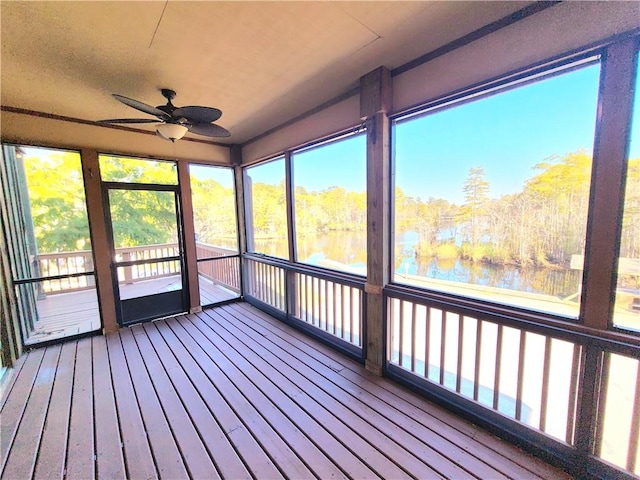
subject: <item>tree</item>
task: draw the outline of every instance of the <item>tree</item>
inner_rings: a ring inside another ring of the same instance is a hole
[[[472,246],[476,246],[482,236],[485,223],[488,212],[487,208],[489,200],[488,194],[489,188],[489,184],[484,178],[484,169],[481,167],[474,168],[472,167],[464,184],[463,190],[465,201],[461,207],[459,215],[460,220],[466,224],[467,237]]]

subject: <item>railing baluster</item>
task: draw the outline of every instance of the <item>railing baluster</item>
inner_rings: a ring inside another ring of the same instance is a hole
[[[500,381],[501,373],[502,342],[503,334],[503,325],[499,323],[498,328],[496,343],[495,369],[494,376],[493,401],[493,408],[498,411],[499,408]]]
[[[456,383],[456,390],[459,394],[461,391],[462,369],[463,354],[464,324],[464,318],[458,313],[458,345],[457,360]]]
[[[362,289],[358,289],[358,346],[362,346],[362,335],[363,315],[363,310],[364,294]]]
[[[574,433],[575,419],[577,404],[577,398],[581,353],[581,349],[579,345],[573,344],[573,357],[571,371],[571,376],[569,392],[567,419],[567,426],[565,436],[565,441],[570,444],[574,444]]]
[[[313,278],[309,275],[307,275],[307,285],[308,303],[307,314],[309,323],[313,324],[314,320],[313,314],[314,316],[313,308],[314,304],[313,293]]]
[[[311,276],[311,307],[312,321],[312,325],[316,326],[316,281],[316,277]]]
[[[354,294],[355,290],[353,287],[349,287],[350,289],[351,310],[350,321],[350,327],[349,342],[353,344],[354,332],[354,319],[359,316],[358,307],[358,302],[354,300]]]
[[[425,360],[425,372],[424,374],[425,378],[429,378],[430,353],[430,312],[431,308],[429,306],[425,306],[426,311],[425,314],[425,356],[424,354]]]
[[[274,267],[270,265],[267,265],[267,302],[268,304],[273,306],[274,304],[273,293],[273,281]]]
[[[604,351],[602,357],[601,376],[599,396],[599,400],[597,406],[597,413],[595,418],[597,419],[597,426],[595,430],[594,447],[594,451],[598,456],[602,455],[603,438],[604,430],[604,418],[607,404],[609,389],[611,385],[609,381],[610,376],[611,354],[612,353]]]
[[[543,433],[546,429],[546,419],[549,384],[550,365],[551,347],[551,337],[546,336],[545,339],[545,347],[543,369],[543,374],[541,398],[541,406],[539,428]]]
[[[399,350],[398,348],[399,356],[399,365],[403,367],[404,353],[404,304],[404,300],[399,300],[399,317],[398,321],[399,327]]]
[[[415,373],[416,351],[416,312],[417,306],[415,302],[412,302],[411,327],[411,371]]]
[[[338,298],[336,294],[336,289],[338,285],[338,284],[334,282],[333,287],[333,302],[331,302],[333,305],[333,323],[332,321],[333,332],[332,332],[335,336],[336,332],[336,326],[337,320],[338,302]]]
[[[481,319],[477,319],[476,332],[476,346],[475,357],[474,380],[474,387],[473,396],[474,400],[478,401],[479,393],[479,386],[480,364],[481,359],[482,355],[482,326],[483,322]]]
[[[345,293],[344,295],[345,286],[343,283],[340,287],[340,327],[339,331],[340,333],[340,338],[344,338],[344,324],[345,302]]]
[[[518,356],[518,371],[516,393],[516,403],[515,418],[518,420],[522,420],[522,396],[524,380],[524,365],[526,349],[526,332],[520,329],[519,334],[520,334]]]
[[[323,279],[318,279],[318,292],[317,296],[318,300],[318,328],[322,329],[323,321],[323,314],[322,316],[323,310],[322,292],[323,288]]]
[[[447,327],[446,329],[447,322],[446,319],[447,313],[444,309],[441,312],[441,340],[440,363],[440,368],[439,383],[444,386],[445,372],[446,346]]]
[[[328,293],[329,289],[329,283],[326,279],[324,282],[325,290],[325,296],[323,304],[324,308],[324,316],[325,324],[324,329],[325,331],[329,331],[328,307],[329,297]]]
[[[627,458],[627,470],[631,472],[635,472],[636,464],[636,458],[638,454],[638,450],[640,441],[640,360],[637,365],[636,379],[634,397],[634,406],[632,416],[632,422],[629,436]]]

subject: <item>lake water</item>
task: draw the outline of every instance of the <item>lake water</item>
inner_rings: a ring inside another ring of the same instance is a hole
[[[566,297],[578,292],[581,278],[581,271],[566,269],[531,268],[521,268],[509,265],[476,264],[462,259],[440,260],[434,258],[418,260],[413,253],[417,238],[416,232],[405,232],[396,236],[395,252],[400,257],[395,260],[395,273],[401,277],[407,274],[437,279],[533,293],[546,294],[558,297]],[[329,260],[348,265],[352,271],[366,275],[366,232],[330,232],[319,237],[301,237],[297,239],[298,261],[314,265],[323,266],[324,261]],[[256,251],[286,258],[288,249],[286,239],[256,240]]]

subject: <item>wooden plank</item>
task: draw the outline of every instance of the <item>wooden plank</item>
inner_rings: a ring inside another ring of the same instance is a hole
[[[127,474],[129,478],[140,478],[149,479],[158,477],[153,456],[147,437],[145,427],[128,370],[119,334],[115,333],[107,335],[107,342],[113,385],[122,437]]]
[[[195,359],[199,357],[204,359],[205,355],[199,351],[198,346],[189,337],[185,337],[186,342],[184,345],[167,324],[156,322],[155,326],[187,376],[223,430],[253,476],[264,476],[268,478],[279,478],[283,476],[244,424],[242,420],[228,404],[224,398],[202,369],[200,364],[196,363]]]
[[[27,405],[27,402],[44,355],[44,348],[27,353],[22,361],[22,366],[19,372],[15,372],[16,378],[13,387],[7,391],[0,413],[2,420],[0,423],[0,456],[3,465],[8,456],[8,453]]]
[[[370,478],[374,473],[353,452],[353,445],[364,442],[334,416],[335,412],[320,403],[305,391],[305,386],[292,381],[263,359],[263,355],[268,355],[260,345],[250,344],[261,351],[261,355],[252,352],[223,326],[224,320],[201,316],[204,320],[200,322],[190,319],[194,326],[213,342],[225,342],[234,348],[224,350],[224,355],[242,371],[251,372],[251,379],[262,392],[270,399],[329,457],[351,477]],[[406,473],[388,461],[381,464],[386,468],[387,477],[405,477]],[[214,333],[209,322],[218,324]],[[288,365],[279,365],[289,373]],[[369,446],[368,451],[373,454],[378,453]],[[216,340],[216,336],[221,340]]]
[[[122,445],[111,378],[111,368],[109,361],[105,337],[100,336],[92,338],[94,373],[93,379],[94,413],[96,449],[96,475],[104,478],[126,478]]]
[[[210,318],[208,328],[220,335],[235,348],[236,352],[241,352],[248,362],[263,373],[284,392],[302,391],[291,396],[291,400],[320,422],[358,458],[383,478],[397,478],[406,477],[408,471],[417,470],[421,472],[422,476],[437,477],[437,473],[404,450],[388,440],[381,432],[359,417],[355,416],[345,405],[320,388],[288,363],[263,346],[260,340],[260,335],[250,329],[242,329],[215,313],[207,312]],[[352,461],[338,463],[346,468],[353,468],[358,465]],[[364,478],[370,477],[374,472],[363,471]],[[351,476],[358,475],[357,471],[346,471]]]
[[[69,424],[69,432],[66,473],[66,479],[80,479],[95,478],[95,460],[93,398],[93,373],[92,350],[92,338],[87,338],[77,342],[73,390],[73,394]]]
[[[71,406],[77,342],[68,342],[63,345],[58,364],[47,416],[34,475],[36,479],[44,479],[63,478],[64,474],[67,448],[70,412]]]
[[[336,400],[347,407],[350,421],[357,421],[357,417],[371,425],[380,432],[372,437],[380,436],[384,439],[393,439],[393,443],[385,440],[378,448],[392,450],[399,445],[405,455],[396,451],[398,465],[412,465],[411,458],[406,456],[407,451],[417,458],[428,458],[429,467],[424,464],[416,465],[413,461],[414,469],[409,472],[418,477],[425,476],[424,469],[430,467],[444,477],[453,478],[471,478],[471,472],[494,478],[504,478],[500,473],[473,457],[444,438],[421,426],[413,419],[396,410],[392,406],[378,399],[352,383],[347,381],[337,373],[324,368],[319,364],[315,364],[302,354],[293,354],[284,349],[269,348],[269,350],[308,378],[320,389],[325,391]],[[300,365],[306,365],[302,370],[298,370]],[[268,340],[273,341],[271,335]]]
[[[0,474],[0,477],[9,479],[30,478],[33,474],[45,420],[48,409],[61,347],[57,345],[46,349],[32,388],[18,428]]]
[[[365,370],[360,365],[348,358],[336,355],[331,349],[315,341],[247,304],[236,304],[222,309],[234,312],[236,317],[251,323],[252,327],[271,342],[283,341],[286,349],[289,353],[302,352],[316,361],[330,357],[333,364],[338,363],[341,367],[332,369],[346,379],[402,412],[441,435],[451,439],[458,446],[511,478],[544,478],[549,480],[569,477],[566,473],[533,456],[524,453],[516,447],[499,439],[482,429],[466,421],[391,382]]]
[[[223,478],[251,478],[250,474],[213,415],[187,376],[182,366],[172,353],[159,332],[156,324],[149,323],[144,325],[144,329],[157,354],[162,360],[162,364],[181,399],[191,418],[196,419],[194,425],[208,451],[212,456],[218,470]]]
[[[195,428],[165,370],[141,324],[131,328],[132,333],[147,369],[156,394],[164,411],[169,427],[172,431],[178,445],[191,478],[221,478],[216,469]]]
[[[208,351],[209,356],[224,373],[231,382],[256,408],[269,424],[275,426],[278,433],[307,466],[320,478],[341,478],[345,476],[309,437],[305,436],[304,430],[283,412],[282,404],[278,405],[277,398],[273,398],[277,392],[273,389],[268,390],[271,395],[264,392],[257,384],[262,379],[260,371],[250,365],[245,365],[249,370],[243,369],[231,362],[225,355],[229,350],[227,345],[222,345],[223,352],[217,347],[220,343],[208,335],[209,331],[197,329],[197,323],[194,317],[189,317],[190,322],[183,322],[183,327],[194,336],[203,336],[211,342]],[[300,416],[298,421],[308,428],[312,428],[311,423],[304,423],[308,418],[303,416],[299,410]],[[314,434],[319,436],[323,435],[323,429],[313,429]],[[289,395],[295,395],[302,392],[292,391]],[[266,388],[267,383],[261,383],[262,388]],[[289,408],[294,408],[289,402]]]
[[[13,367],[7,367],[6,375],[11,376],[6,379],[0,380],[0,413],[1,413],[20,375],[26,359],[30,356],[26,354],[17,359]],[[2,453],[1,449],[0,453]]]
[[[265,420],[261,413],[228,378],[225,373],[207,354],[212,345],[201,338],[193,338],[176,319],[171,319],[166,321],[176,335],[187,348],[201,368],[215,385],[224,398],[226,403],[231,406],[236,414],[244,419],[251,420],[244,424],[253,434],[284,476],[291,478],[310,477],[314,475],[294,452],[291,446],[283,440],[283,433],[280,429],[280,424],[272,425]]]
[[[124,328],[119,331],[129,371],[147,433],[148,439],[154,455],[159,476],[166,478],[186,478],[188,473],[181,455],[155,392],[130,328]]]

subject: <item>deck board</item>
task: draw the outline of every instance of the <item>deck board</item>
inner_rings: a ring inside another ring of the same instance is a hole
[[[183,368],[172,354],[154,324],[145,324],[144,330],[157,353],[162,359],[162,364],[175,389],[190,415],[194,420],[194,426],[197,430],[207,450],[212,457],[221,476],[228,478],[241,479],[248,479],[252,477],[229,441],[224,432],[193,385],[186,376]]]
[[[398,423],[399,413],[380,404],[377,410],[373,408],[376,400],[353,386],[343,384],[338,374],[316,364],[316,368],[326,371],[326,377],[305,368],[307,379],[298,381],[300,385],[304,385],[306,391],[315,391],[315,397],[322,399],[324,405],[331,405],[334,412],[340,411],[361,434],[366,433],[365,437],[378,448],[382,449],[398,464],[412,471],[419,471],[433,468],[431,475],[449,478],[471,478],[471,473],[460,467],[446,456],[455,458],[455,454],[461,454],[451,442],[444,442],[431,432],[419,431],[412,422]],[[463,462],[469,470],[488,478],[505,478],[495,470],[467,455]],[[288,364],[295,365],[301,363],[302,358],[289,355],[286,351],[282,350],[277,353],[287,359],[276,363],[278,369]],[[379,439],[391,436],[398,444],[387,445]],[[430,468],[417,459],[429,459]],[[378,412],[387,410],[386,418]],[[429,445],[423,442],[422,438],[429,438]],[[253,342],[249,349],[260,347]],[[225,328],[223,323],[218,322],[219,329]],[[261,355],[267,355],[266,349],[261,349]],[[217,314],[206,312],[212,318]],[[359,400],[366,397],[367,403]],[[238,328],[237,334],[242,334]],[[270,352],[276,352],[275,348]]]
[[[93,337],[92,341],[94,368],[94,383],[93,387],[96,459],[97,475],[106,478],[126,478],[123,453],[121,447],[120,431],[113,391],[113,386],[111,376],[111,365],[109,361],[105,337]]]
[[[50,293],[36,302],[38,315],[38,319],[35,323],[32,331],[28,333],[26,343],[30,345],[100,330],[101,326],[97,295],[95,287],[83,290],[58,293]],[[121,298],[129,298],[174,290],[181,287],[180,276],[172,275],[167,277],[163,277],[140,281],[133,283],[120,285]],[[200,287],[201,305],[209,305],[237,298],[238,294],[223,286],[201,277]]]
[[[569,476],[387,380],[370,374],[360,365],[243,302],[128,328],[105,337],[96,337],[31,351],[26,355],[14,383],[2,401],[3,448],[9,453],[0,478],[51,477],[79,478],[359,478],[502,478],[561,479]],[[54,437],[63,439],[54,445]]]
[[[328,432],[343,443],[353,456],[370,469],[364,471],[355,469],[354,461],[347,465],[351,468],[347,473],[351,476],[371,477],[373,471],[387,478],[405,478],[413,468],[427,472],[430,467],[396,445],[384,442],[382,433],[357,416],[350,415],[350,411],[340,402],[331,397],[286,363],[279,360],[257,342],[251,342],[247,337],[244,344],[237,338],[224,334],[225,327],[220,322],[214,330],[239,352],[247,357],[247,365],[256,365],[282,392],[286,392],[294,402],[311,415],[320,425],[324,425]],[[236,330],[236,334],[241,338],[242,332]],[[341,420],[349,418],[349,425]],[[432,470],[433,478],[439,475]],[[206,312],[213,320],[214,314]],[[368,438],[373,445],[367,442],[363,437]]]
[[[125,353],[127,364],[133,383],[146,429],[148,440],[155,457],[159,476],[166,478],[186,478],[187,470],[173,435],[169,427],[165,416],[144,365],[142,357],[133,338],[133,334],[128,327],[119,331]]]
[[[76,353],[76,342],[69,342],[62,347],[57,369],[55,382],[52,393],[41,442],[34,478],[39,479],[59,478],[64,473],[67,445],[69,420]]]
[[[39,368],[18,428],[13,439],[3,470],[3,475],[7,478],[30,478],[33,473],[42,436],[44,424],[48,409],[57,366],[61,350],[60,344],[49,349],[45,353]]]
[[[109,358],[112,365],[121,367],[111,369],[120,424],[128,476],[135,479],[140,478],[147,479],[154,478],[158,476],[150,446],[146,437],[146,429],[144,425],[129,373],[127,369],[123,349],[118,335],[110,335],[107,340]]]
[[[266,452],[253,436],[242,420],[225,400],[214,384],[199,366],[195,359],[197,352],[191,352],[187,348],[170,329],[163,328],[157,330],[181,366],[186,377],[192,383],[234,448],[242,462],[255,477],[261,474],[268,478],[280,478],[281,474]],[[157,328],[154,322],[153,326]]]
[[[141,353],[150,376],[156,393],[163,409],[169,426],[173,432],[191,478],[201,478],[214,479],[220,477],[203,442],[168,377],[148,338],[144,329],[140,324],[132,328],[134,338]]]
[[[92,339],[87,338],[77,342],[76,361],[71,409],[69,421],[69,433],[66,466],[66,478],[74,480],[86,479],[95,477],[95,447],[93,427],[94,423],[93,406],[93,376]]]

